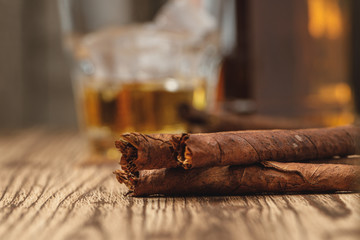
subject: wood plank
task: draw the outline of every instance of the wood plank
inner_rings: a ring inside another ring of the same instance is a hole
[[[188,197],[167,198],[163,197],[133,198],[124,196],[126,189],[118,184],[112,174],[113,170],[117,168],[116,164],[102,165],[82,165],[87,156],[85,146],[80,136],[71,132],[49,131],[38,129],[30,129],[0,136],[0,239],[152,239],[197,239],[201,238],[212,239],[326,239],[359,239],[360,235],[359,225],[360,221],[360,194],[319,194],[297,195],[261,195],[226,197]]]

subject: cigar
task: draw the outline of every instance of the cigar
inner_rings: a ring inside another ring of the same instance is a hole
[[[128,133],[126,134],[122,134],[120,140],[115,141],[115,146],[121,151],[122,155],[120,161],[121,168],[125,171],[129,172],[135,172],[139,170],[150,169],[157,169],[165,167],[168,168],[173,168],[179,165],[171,142],[172,138],[180,138],[182,135],[170,134],[150,134],[152,135],[137,133]]]
[[[120,170],[114,172],[118,181],[125,184],[129,188],[129,193],[133,196],[144,196],[157,195],[174,196],[197,195],[234,195],[264,193],[299,193],[349,191],[358,191],[360,172],[360,166],[353,164],[343,164],[327,162],[322,164],[306,163],[286,163],[270,161],[266,161],[261,164],[246,166],[225,166],[185,170],[180,168],[174,169],[167,169],[145,170],[140,171],[134,176],[129,175],[127,172]],[[359,163],[360,157],[352,160]]]
[[[329,158],[335,156],[345,156],[359,153],[360,133],[360,128],[353,126],[347,126],[343,127],[294,130],[275,130],[222,132],[203,134],[150,134],[130,133],[122,135],[120,140],[115,142],[116,147],[121,151],[122,155],[120,162],[122,169],[129,172],[135,172],[141,170],[167,168],[173,168],[180,166],[186,169],[201,167],[221,166],[232,165],[247,165],[268,160],[279,161],[303,161],[313,159],[320,159]]]
[[[303,120],[279,117],[274,117],[249,114],[236,114],[228,112],[224,112],[208,113],[204,111],[198,110],[186,104],[183,104],[178,107],[179,116],[188,123],[190,132],[215,132],[228,131],[251,130],[259,130],[282,129],[300,129],[305,128],[324,127],[320,124]]]
[[[183,168],[187,169],[205,167],[235,165],[248,165],[269,160],[286,162],[289,161],[302,161],[314,159],[319,159],[330,158],[334,156],[342,156],[353,155],[359,153],[360,128],[355,126],[343,126],[345,127],[291,130],[273,130],[224,132],[201,134],[184,134],[180,137],[176,136],[171,141],[176,152],[176,157]]]

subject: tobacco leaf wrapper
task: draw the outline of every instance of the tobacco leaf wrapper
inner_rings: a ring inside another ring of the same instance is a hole
[[[115,146],[121,151],[122,155],[120,160],[120,164],[122,169],[128,172],[135,172],[139,170],[146,169],[156,169],[164,167],[169,168],[173,168],[178,166],[179,164],[176,159],[175,152],[170,141],[173,138],[178,138],[182,135],[166,134],[150,134],[152,135],[137,133],[128,133],[122,135],[120,140],[115,142]]]
[[[359,186],[360,166],[351,164],[327,163],[287,163],[268,161],[260,165],[242,166],[225,166],[206,168],[201,168],[186,170],[180,168],[174,169],[144,170],[137,173],[137,177],[119,169],[115,173],[117,178],[120,183],[125,183],[133,196],[165,195],[170,196],[199,195],[235,195],[259,193],[291,193],[316,192],[357,191]],[[359,158],[351,160],[359,162]]]
[[[310,129],[292,130],[273,130],[224,132],[201,134],[184,134],[180,137],[173,137],[172,143],[175,150],[177,159],[185,169],[204,167],[234,165],[247,165],[270,160],[287,162],[294,161],[302,161],[314,159],[319,159],[330,158],[334,156],[345,156],[359,153],[360,128],[353,126],[347,126],[343,127]]]
[[[295,119],[284,118],[244,114],[235,114],[230,112],[208,113],[204,111],[198,110],[186,104],[181,104],[178,110],[180,117],[189,124],[190,132],[214,132],[229,131],[250,130],[291,129],[311,128],[318,127],[323,127],[321,124]]]
[[[281,161],[302,161],[312,159],[316,159],[329,158],[335,156],[345,156],[359,153],[360,133],[360,128],[353,126],[346,126],[344,127],[295,130],[278,130],[244,131],[225,132],[202,134],[147,134],[133,133],[123,134],[120,140],[115,142],[116,147],[121,151],[122,155],[120,162],[122,169],[129,172],[148,169],[173,168],[179,165],[187,169],[199,167],[221,166],[232,165],[247,165],[268,160]]]

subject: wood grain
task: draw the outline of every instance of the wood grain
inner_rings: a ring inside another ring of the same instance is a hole
[[[360,239],[360,194],[265,195],[226,197],[153,198],[132,198],[124,196],[126,189],[117,183],[112,173],[117,165],[83,165],[84,161],[87,157],[86,149],[82,138],[73,132],[49,131],[39,129],[30,129],[1,135],[0,138],[0,239],[200,239],[348,239]]]

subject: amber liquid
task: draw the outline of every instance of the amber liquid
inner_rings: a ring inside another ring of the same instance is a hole
[[[167,85],[163,82],[143,84],[112,84],[99,87],[94,84],[84,84],[81,89],[80,104],[79,108],[83,119],[83,123],[85,130],[90,138],[91,146],[94,152],[109,158],[118,158],[118,153],[113,148],[114,140],[118,138],[121,133],[128,132],[157,133],[170,133],[185,132],[187,129],[186,123],[183,122],[178,115],[178,105],[186,103],[200,109],[204,108],[206,102],[204,81],[195,81],[196,84],[185,86],[181,86],[174,79]]]

